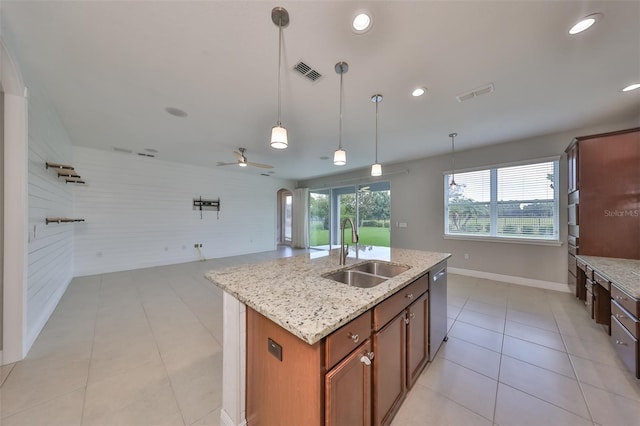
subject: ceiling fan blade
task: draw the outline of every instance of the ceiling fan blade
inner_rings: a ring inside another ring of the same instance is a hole
[[[217,162],[217,164],[215,165],[220,166],[235,165],[239,164],[237,162],[229,163]]]
[[[271,165],[259,163],[251,162],[247,162],[247,164],[256,167],[270,169],[274,167]]]
[[[243,153],[242,155],[241,153],[237,151],[233,151],[233,154],[235,154],[235,156],[239,159],[243,157]]]

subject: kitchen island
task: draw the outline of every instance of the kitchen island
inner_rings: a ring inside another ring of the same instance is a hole
[[[331,422],[325,412],[324,400],[329,401],[323,376],[342,359],[329,360],[329,340],[335,333],[346,332],[345,325],[366,324],[361,340],[358,334],[349,335],[354,344],[376,346],[376,321],[380,322],[380,341],[392,323],[409,324],[409,318],[424,318],[425,324],[429,321],[428,301],[429,272],[439,268],[440,277],[445,273],[446,260],[451,254],[401,249],[360,246],[355,254],[347,259],[347,268],[372,258],[410,268],[374,287],[358,288],[328,279],[325,275],[340,270],[338,250],[313,253],[252,265],[246,265],[207,272],[206,277],[224,290],[223,397],[221,420],[223,424],[238,425],[255,417],[245,409],[246,383],[250,383],[252,393],[258,385],[271,389],[263,399],[272,399],[280,392],[285,403],[289,392],[297,392],[300,397],[310,388],[310,398],[318,399],[307,409],[318,424]],[[270,376],[262,370],[274,362],[277,368],[285,368],[293,353],[299,351],[304,362],[295,367],[301,375],[310,374],[308,362],[318,362],[313,385],[297,383],[295,377],[287,379],[282,373]],[[415,308],[418,298],[424,306],[424,311],[410,312],[409,301]],[[412,334],[407,330],[397,336],[404,343]],[[262,356],[263,351],[269,359],[253,362],[254,355]],[[399,307],[392,320],[386,311]],[[374,358],[370,350],[374,368],[383,361]],[[435,310],[444,313],[445,318],[433,319],[440,322],[446,321],[446,310]],[[404,287],[413,289],[407,294],[399,294]],[[256,334],[264,328],[268,339]],[[262,375],[263,382],[255,382],[256,375]],[[394,414],[401,400],[394,400]],[[283,339],[292,342],[287,345],[281,343]],[[246,399],[252,404],[251,393]],[[277,418],[271,413],[269,419]],[[274,380],[270,384],[263,380]]]

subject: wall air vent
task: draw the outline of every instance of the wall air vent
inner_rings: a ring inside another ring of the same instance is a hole
[[[494,90],[494,86],[492,82],[490,84],[474,89],[468,92],[463,93],[456,96],[457,102],[463,102],[482,95],[493,92]]]
[[[321,74],[303,61],[300,61],[294,65],[293,70],[308,79],[314,82],[318,80],[323,76]]]

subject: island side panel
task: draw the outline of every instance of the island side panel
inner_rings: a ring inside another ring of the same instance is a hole
[[[246,361],[247,397],[246,402],[247,422],[248,426],[269,425],[323,425],[323,410],[324,404],[322,384],[323,370],[321,341],[311,346],[247,306],[247,357]],[[269,350],[269,339],[281,347],[281,360]]]

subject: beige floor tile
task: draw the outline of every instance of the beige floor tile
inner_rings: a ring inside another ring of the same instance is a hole
[[[497,352],[501,352],[503,338],[503,334],[492,331],[456,320],[449,332],[449,336],[452,336]]]
[[[499,381],[507,385],[517,389],[560,407],[582,417],[589,418],[588,410],[579,388],[577,381],[568,377],[504,355],[502,357]]]
[[[184,424],[174,396],[168,376],[164,367],[161,362],[151,362],[140,367],[88,386],[86,390],[85,402],[82,423],[89,425],[122,424],[136,425],[141,424]]]
[[[428,388],[418,384],[408,393],[405,401],[391,424],[396,426],[431,425],[436,426],[449,425],[484,426],[491,426],[492,422],[476,413]]]
[[[194,426],[220,426],[221,422],[220,413],[222,407],[217,407],[211,411],[201,418],[190,425]]]
[[[505,319],[490,315],[483,314],[469,309],[465,306],[457,318],[457,320],[469,324],[499,333],[503,333],[504,329]]]
[[[84,387],[87,380],[89,360],[63,362],[59,359],[42,358],[37,360],[26,359],[17,363],[3,385],[0,394],[0,405],[2,409],[2,416],[8,416],[43,403],[60,396],[67,394]]]
[[[477,289],[469,294],[469,300],[473,300],[495,305],[498,306],[507,306],[507,296],[503,291],[497,290],[492,291],[480,289]]]
[[[451,329],[452,327],[455,322],[455,320],[449,317],[447,319],[447,334]]]
[[[506,321],[505,328],[505,334],[514,337],[561,351],[566,351],[564,343],[560,334],[559,333],[546,330],[512,321]]]
[[[10,363],[12,364],[0,365],[0,387],[2,386],[12,370],[15,365],[15,363]]]
[[[507,320],[521,323],[530,326],[535,327],[554,332],[559,332],[558,327],[551,312],[545,313],[534,313],[515,310],[509,308],[507,311]]]
[[[636,400],[623,397],[586,384],[582,384],[582,389],[591,412],[594,421],[602,425],[613,426],[627,426],[640,424],[640,403]]]
[[[496,406],[495,423],[501,426],[538,426],[542,425],[549,426],[589,426],[593,423],[587,418],[581,417],[547,402],[513,388],[500,383],[498,387]]]
[[[640,380],[636,379],[633,373],[613,366],[571,355],[570,357],[576,373],[579,382],[588,384],[612,393],[640,401]]]
[[[506,317],[506,306],[502,305],[497,305],[479,301],[471,299],[464,305],[464,310],[469,310],[487,315],[492,316],[503,319]]]
[[[449,294],[449,290],[448,288],[447,301],[448,305],[455,306],[459,308],[462,308],[465,304],[467,302],[468,298],[467,296],[461,297],[463,296],[458,296]]]
[[[497,381],[459,365],[442,358],[438,358],[433,361],[432,365],[423,372],[417,383],[441,394],[470,410],[488,419],[492,419],[494,409],[497,385]]]
[[[191,424],[204,417],[215,408],[220,406],[222,402],[222,352],[210,356],[195,360],[190,364],[169,372],[170,381],[183,417],[186,424]]]
[[[500,353],[476,345],[454,337],[450,337],[440,348],[436,357],[441,357],[450,361],[468,368],[476,372],[497,380],[500,363]]]
[[[506,355],[555,372],[571,378],[575,378],[573,367],[566,352],[553,349],[509,336],[504,337],[502,353]]]
[[[568,335],[563,335],[563,339],[568,353],[574,355],[587,359],[623,369],[625,368],[622,362],[615,351],[609,340],[609,336],[603,332],[601,334],[589,337],[584,336],[580,337]]]
[[[461,307],[449,304],[447,304],[447,317],[452,319],[456,319],[460,313],[462,309]]]
[[[13,426],[22,425],[26,426],[43,425],[56,425],[65,426],[80,425],[81,421],[84,395],[84,387],[68,394],[57,397],[35,406],[7,417],[2,417],[0,423],[4,426]]]

